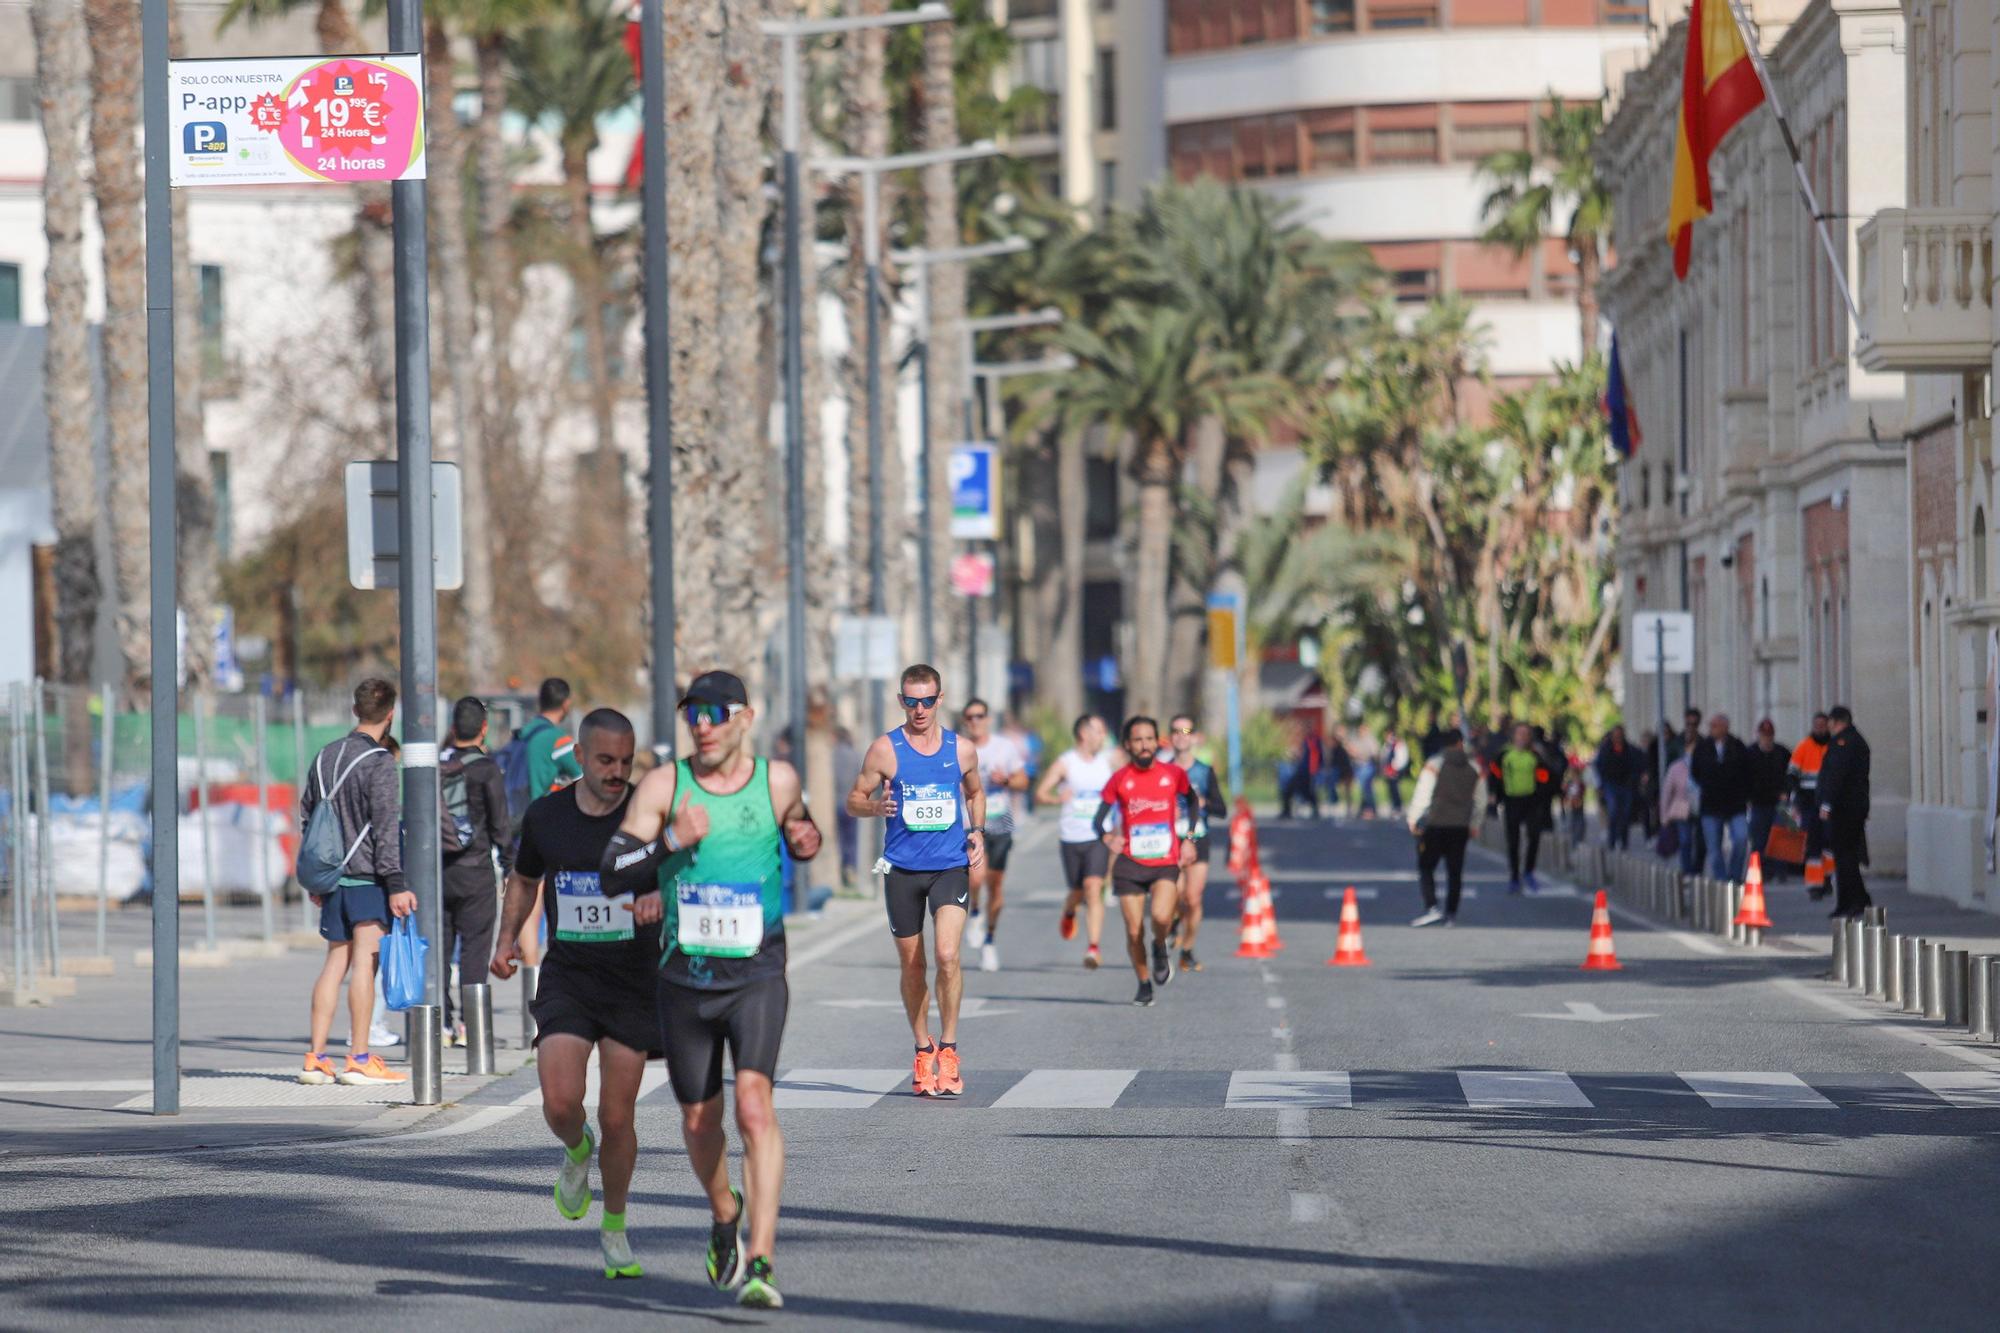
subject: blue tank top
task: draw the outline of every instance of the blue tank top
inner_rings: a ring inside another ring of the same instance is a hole
[[[911,871],[936,871],[968,865],[962,792],[955,733],[944,729],[939,751],[926,757],[910,745],[902,727],[888,733],[896,758],[896,772],[892,782],[897,812],[887,819],[883,856],[895,868]]]

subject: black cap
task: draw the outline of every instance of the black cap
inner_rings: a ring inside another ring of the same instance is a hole
[[[738,676],[725,671],[710,671],[695,677],[680,701],[682,706],[692,703],[748,706],[747,691]]]

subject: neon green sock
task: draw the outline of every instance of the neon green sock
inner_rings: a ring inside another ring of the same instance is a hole
[[[613,1213],[607,1210],[602,1213],[601,1229],[608,1232],[623,1232],[626,1228],[626,1217],[624,1212]]]
[[[580,1163],[590,1155],[592,1143],[587,1131],[581,1141],[573,1147],[566,1146],[565,1151],[571,1161]]]

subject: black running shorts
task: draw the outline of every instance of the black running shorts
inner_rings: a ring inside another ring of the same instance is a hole
[[[537,1043],[547,1036],[560,1034],[577,1036],[593,1044],[605,1038],[653,1058],[661,1054],[652,976],[625,967],[591,971],[565,966],[552,959],[542,965],[531,1010],[537,1029]]]
[[[1192,840],[1195,851],[1195,862],[1203,864],[1208,864],[1210,860],[1210,838],[1206,835]]]
[[[995,833],[989,832],[984,835],[985,851],[985,864],[988,869],[1002,873],[1006,871],[1014,835],[1010,833]]]
[[[682,1105],[700,1104],[721,1095],[723,1087],[723,1060],[725,1045],[736,1072],[752,1071],[774,1079],[789,1005],[788,980],[780,973],[745,985],[717,990],[701,990],[660,979],[657,984],[658,1035],[665,1054],[674,1095]]]
[[[1060,853],[1065,880],[1070,890],[1081,890],[1087,878],[1101,879],[1106,875],[1110,856],[1109,849],[1101,840],[1095,839],[1088,842],[1061,842]]]
[[[921,935],[926,904],[933,917],[946,906],[968,911],[970,904],[969,868],[960,866],[934,871],[911,871],[892,867],[886,877],[884,894],[893,937],[905,938]]]
[[[1120,856],[1111,875],[1114,894],[1119,896],[1149,893],[1156,883],[1177,879],[1181,870],[1177,864],[1163,865],[1148,865],[1135,862],[1128,857]]]

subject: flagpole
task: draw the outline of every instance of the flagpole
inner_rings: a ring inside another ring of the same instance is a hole
[[[1844,260],[1834,242],[1803,164],[1801,154],[1777,90],[1763,59],[1756,37],[1742,11],[1739,0],[1726,0],[1747,52],[1776,120],[1795,173],[1796,180],[1831,266],[1833,279],[1852,317],[1858,325],[1861,315],[1844,273]],[[1690,27],[1688,41],[1696,40],[1697,36]]]

